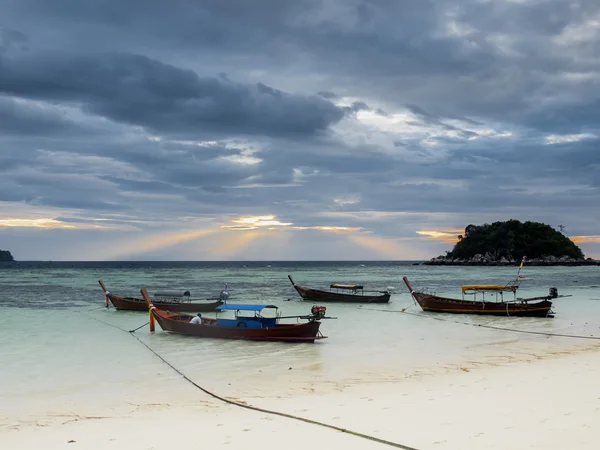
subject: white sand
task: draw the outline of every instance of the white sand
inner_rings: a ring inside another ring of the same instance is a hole
[[[422,449],[598,449],[600,439],[600,345],[591,350],[540,360],[479,368],[442,370],[427,376],[408,378],[402,382],[361,385],[345,388],[342,392],[280,399],[266,398],[245,399],[253,405],[299,415]],[[249,449],[282,448],[289,450],[310,448],[383,449],[384,445],[318,426],[223,404],[196,390],[189,389],[191,404],[182,406],[163,403],[142,405],[99,417],[55,417],[45,423],[0,427],[0,448],[36,450],[67,449],[89,450],[120,449]]]

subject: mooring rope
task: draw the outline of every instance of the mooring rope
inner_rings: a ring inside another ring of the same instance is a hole
[[[424,319],[429,319],[460,324],[473,326],[482,328],[486,328],[519,333],[550,336],[595,340],[600,340],[600,336],[595,336],[591,335],[589,336],[554,333],[537,331],[522,330],[511,328],[488,325],[491,321],[484,324],[480,324],[455,320],[439,317],[435,317],[428,314],[415,313],[405,311],[408,307],[401,310],[390,310],[370,308],[360,308],[364,310],[385,312],[392,313],[398,313],[410,315]]]
[[[223,397],[203,387],[192,380],[148,345],[133,333],[148,324],[148,322],[133,330],[126,330],[118,326],[86,314],[79,313],[87,317],[120,330],[129,334],[144,346],[162,361],[170,367],[187,381],[206,394],[225,403],[250,410],[278,416],[300,421],[310,424],[317,425],[376,442],[385,445],[406,450],[418,450],[415,448],[355,431],[344,428],[295,415],[253,406]]]

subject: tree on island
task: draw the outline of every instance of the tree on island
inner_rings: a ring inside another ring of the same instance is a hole
[[[0,250],[0,261],[14,261],[14,259],[9,250]]]
[[[446,258],[451,259],[469,259],[478,254],[484,255],[489,253],[496,261],[502,258],[519,262],[524,255],[529,259],[543,258],[552,256],[557,257],[566,256],[578,260],[584,260],[584,255],[580,248],[571,241],[568,237],[557,231],[550,226],[542,223],[528,221],[523,223],[513,219],[503,222],[497,222],[478,226],[470,224],[465,229],[464,235],[457,236],[459,240],[455,245],[452,251],[448,252]]]

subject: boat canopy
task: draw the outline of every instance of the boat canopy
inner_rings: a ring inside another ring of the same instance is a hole
[[[515,291],[518,286],[510,285],[462,285],[462,292],[473,290],[482,291]]]
[[[351,290],[356,290],[363,289],[363,286],[361,285],[354,285],[344,284],[334,283],[330,285],[330,288],[346,289]]]
[[[192,296],[189,290],[163,290],[161,291],[156,291],[153,296],[160,297],[180,297],[184,296],[188,297]]]
[[[254,304],[220,304],[216,309],[221,311],[225,310],[248,311],[259,311],[265,308],[273,308],[277,309],[278,307],[274,305]]]

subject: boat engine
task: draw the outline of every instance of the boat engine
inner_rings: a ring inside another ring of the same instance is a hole
[[[311,309],[311,313],[313,317],[313,320],[317,320],[321,319],[326,316],[325,315],[326,311],[326,307],[325,306],[321,306],[313,305]]]
[[[549,297],[552,298],[557,298],[558,296],[558,289],[555,287],[550,287],[549,290]]]
[[[223,290],[221,290],[219,294],[219,298],[221,301],[225,301],[228,300],[229,296],[229,292],[227,291],[228,285],[226,284]]]

